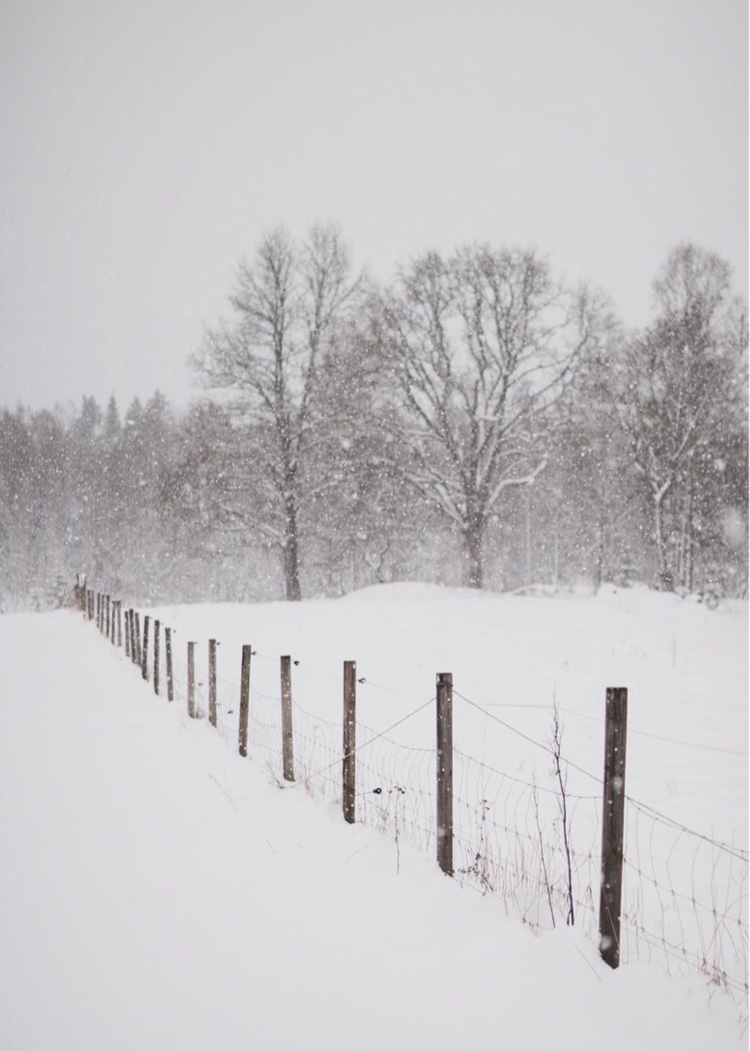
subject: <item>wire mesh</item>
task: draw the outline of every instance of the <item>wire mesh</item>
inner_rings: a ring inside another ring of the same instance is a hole
[[[591,795],[568,792],[564,780],[549,785],[519,778],[454,747],[453,764],[454,875],[457,880],[483,894],[497,895],[532,928],[545,929],[573,922],[593,938],[597,935],[601,860],[601,779],[558,754],[559,761],[594,782]],[[698,973],[738,998],[748,995],[748,851],[694,831],[639,801],[627,796],[620,954],[622,962],[641,960],[659,963],[668,973]],[[426,851],[436,852],[436,758],[434,745],[419,747],[397,740],[391,732],[432,703],[387,686],[368,682],[375,689],[418,703],[383,732],[356,722],[356,820]],[[300,704],[295,695],[292,701],[294,779],[297,787],[319,803],[342,803],[342,726]],[[251,681],[248,720],[248,752],[279,784],[283,783],[281,696],[262,692]],[[240,687],[236,681],[217,674],[217,732],[236,747],[239,725]],[[187,646],[174,631],[172,644],[175,703],[187,706]],[[203,642],[195,647],[195,705],[198,718],[207,715],[208,649]],[[502,726],[548,753],[551,770],[555,752],[458,692],[457,696]],[[160,693],[166,697],[166,658],[163,634],[160,650]],[[326,679],[328,693],[337,679],[330,672],[305,669]],[[305,700],[317,691],[303,680]],[[275,658],[253,653],[266,662]]]

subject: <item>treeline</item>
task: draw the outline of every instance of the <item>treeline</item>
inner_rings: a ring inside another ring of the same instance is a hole
[[[239,265],[230,318],[210,329],[192,363],[203,383],[206,396],[178,414],[159,393],[120,412],[113,398],[105,408],[89,397],[76,409],[3,411],[0,421],[0,602],[50,604],[62,597],[77,570],[86,566],[101,585],[139,601],[241,600],[337,594],[375,582],[411,579],[498,589],[642,581],[667,590],[747,594],[747,327],[744,306],[732,292],[729,266],[717,256],[687,243],[676,247],[654,279],[654,319],[643,331],[626,331],[602,294],[587,286],[572,288],[554,276],[548,261],[533,251],[471,245],[448,257],[432,252],[404,266],[388,288],[354,272],[348,251],[335,227],[315,227],[302,245],[278,229],[264,238],[253,259]]]

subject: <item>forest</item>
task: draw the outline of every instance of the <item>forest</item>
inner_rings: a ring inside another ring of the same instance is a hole
[[[98,586],[141,603],[268,600],[337,595],[375,583],[415,580],[505,591],[641,584],[717,602],[724,596],[746,597],[748,542],[747,320],[745,303],[733,292],[731,269],[718,255],[688,242],[676,246],[653,276],[653,311],[646,328],[629,329],[594,285],[568,285],[537,250],[474,244],[447,255],[433,251],[406,262],[387,286],[354,269],[350,251],[335,225],[318,225],[300,242],[279,227],[264,236],[252,257],[239,263],[227,317],[212,324],[190,359],[199,391],[190,407],[177,409],[161,391],[124,407],[91,398],[39,411],[16,405],[0,411],[0,609],[47,608],[65,600],[77,571],[87,571]]]

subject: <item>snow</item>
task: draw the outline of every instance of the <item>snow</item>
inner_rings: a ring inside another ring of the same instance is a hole
[[[431,855],[361,824],[346,827],[336,807],[315,804],[301,784],[281,790],[261,756],[245,761],[236,754],[226,705],[218,734],[205,720],[189,721],[183,703],[168,705],[80,614],[60,613],[0,617],[0,785],[3,862],[0,872],[0,1042],[8,1051],[158,1048],[449,1048],[479,1046],[696,1049],[737,1046],[746,1008],[699,977],[666,977],[660,959],[608,970],[582,928],[534,935],[497,896],[475,894],[439,873]],[[747,781],[747,750],[746,608],[740,604],[711,612],[694,603],[638,590],[558,599],[495,596],[400,584],[334,601],[257,606],[201,606],[148,611],[178,629],[178,642],[219,638],[220,702],[239,678],[239,644],[253,642],[253,689],[278,695],[278,654],[293,653],[295,700],[325,719],[340,720],[340,659],[358,658],[359,692],[359,716],[374,729],[384,729],[431,696],[436,671],[453,670],[458,690],[479,703],[519,703],[525,708],[493,709],[532,738],[548,739],[549,705],[552,699],[588,718],[565,717],[564,754],[588,771],[600,769],[604,686],[627,685],[632,689],[627,792],[698,830],[746,847]],[[482,749],[506,768],[547,776],[548,756],[456,701],[456,744],[470,752]],[[430,707],[391,732],[409,746],[433,740],[435,712]],[[678,745],[635,734],[641,730],[690,743]]]

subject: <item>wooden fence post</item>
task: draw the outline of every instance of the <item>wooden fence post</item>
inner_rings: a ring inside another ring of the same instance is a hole
[[[187,643],[187,700],[188,714],[190,718],[196,718],[195,703],[195,664],[194,659],[195,643],[191,641]]]
[[[137,661],[136,627],[135,620],[135,610],[131,607],[129,620],[130,628],[130,651],[131,661],[136,664]]]
[[[105,595],[105,636],[109,641],[110,633],[110,606],[111,604],[109,595]]]
[[[248,724],[249,708],[250,674],[252,647],[248,645],[243,645],[242,650],[241,681],[240,709],[239,718],[239,755],[247,757]]]
[[[148,644],[150,619],[149,615],[144,615],[144,622],[143,641],[141,653],[141,660],[142,676],[144,680],[148,681]]]
[[[356,797],[355,793],[356,777],[355,751],[356,745],[356,661],[344,661],[343,696],[344,703],[343,720],[342,798],[344,819],[349,823],[355,823],[355,809]]]
[[[134,634],[135,644],[135,663],[140,666],[141,664],[141,647],[140,624],[140,614],[135,610],[135,630]]]
[[[281,701],[283,765],[283,777],[289,781],[294,781],[293,745],[292,704],[291,677],[291,656],[280,657]]]
[[[453,686],[452,673],[438,673],[437,678],[437,856],[438,863],[443,872],[449,875],[453,875],[453,734],[452,730]]]
[[[117,646],[122,648],[122,601],[118,600],[116,604],[117,624]]]
[[[217,724],[217,698],[216,693],[217,689],[216,676],[216,648],[217,644],[215,639],[210,639],[208,643],[208,653],[209,719],[210,723],[215,727]]]
[[[130,634],[129,611],[127,608],[124,613],[125,644],[125,651],[126,657],[130,658]]]
[[[96,618],[97,626],[98,630],[101,630],[101,594],[97,591],[96,598]]]
[[[627,702],[628,692],[626,688],[608,688],[606,692],[605,751],[602,826],[602,856],[599,924],[601,957],[613,969],[619,967],[622,885],[627,721]]]
[[[174,687],[173,674],[172,653],[171,628],[165,627],[165,649],[166,665],[167,693],[168,701],[172,702],[174,698]]]
[[[153,685],[155,694],[159,695],[160,673],[159,663],[160,659],[160,622],[158,619],[154,621],[154,648],[153,671]]]

